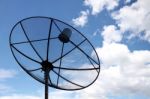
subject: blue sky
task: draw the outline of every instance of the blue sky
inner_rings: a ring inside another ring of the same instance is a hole
[[[85,35],[89,39],[96,49],[101,61],[101,73],[97,81],[91,86],[83,90],[70,92],[57,90],[50,88],[50,98],[55,99],[53,98],[59,97],[56,99],[69,99],[73,97],[76,99],[84,99],[82,98],[91,99],[150,99],[150,93],[149,91],[150,87],[150,21],[150,15],[149,0],[60,0],[7,0],[0,0],[0,46],[1,44],[0,53],[0,99],[20,99],[20,97],[23,99],[43,99],[43,93],[44,89],[43,85],[33,79],[22,70],[16,62],[12,55],[9,45],[9,38],[10,32],[12,28],[16,23],[22,19],[33,16],[41,16],[52,17],[63,21],[75,27]]]

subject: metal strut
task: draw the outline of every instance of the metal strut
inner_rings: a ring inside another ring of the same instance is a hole
[[[49,75],[49,71],[47,69],[44,74],[45,78],[45,99],[48,99],[48,81],[49,77],[48,79]]]

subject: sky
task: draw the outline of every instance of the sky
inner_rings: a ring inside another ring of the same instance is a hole
[[[82,98],[89,99],[149,99],[150,97],[150,35],[150,6],[149,8],[150,0],[0,0],[0,62],[0,99],[44,99],[44,86],[40,83],[32,78],[22,70],[16,62],[11,52],[9,44],[9,38],[10,32],[13,26],[19,21],[25,18],[35,16],[41,16],[52,17],[63,21],[73,26],[81,32],[88,38],[95,48],[97,52],[101,62],[101,72],[98,79],[94,84],[87,88],[79,91],[65,91],[49,88],[49,95],[50,99],[55,99],[57,96],[57,99],[84,99]]]

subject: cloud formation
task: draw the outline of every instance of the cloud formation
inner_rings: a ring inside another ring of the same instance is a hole
[[[116,20],[116,22],[122,33],[125,33],[129,31],[130,35],[127,37],[130,39],[134,37],[138,37],[143,40],[145,40],[149,42],[150,42],[150,20],[149,22],[150,18],[150,6],[149,8],[150,1],[148,0],[138,0],[138,1],[134,3],[130,6],[125,6],[118,11],[113,12],[112,14],[112,18]]]
[[[113,10],[114,8],[118,6],[119,0],[84,0],[84,6],[86,6],[90,8],[91,10],[92,8],[92,12],[88,11],[90,10],[88,9],[84,11],[81,11],[80,14],[80,16],[76,18],[72,19],[72,21],[75,26],[84,27],[88,21],[89,14],[90,15],[97,15],[98,14],[105,9],[109,11]]]
[[[100,85],[99,88],[104,88],[104,89],[106,92],[106,94],[119,95],[130,95],[140,94],[148,96],[150,96],[150,92],[148,91],[150,87],[150,77],[149,79],[150,73],[150,64],[146,64],[146,63],[150,63],[150,51],[146,50],[136,51],[131,52],[126,45],[117,43],[113,43],[109,44],[108,43],[104,43],[102,48],[98,48],[96,49],[98,53],[101,60],[103,69],[101,73],[101,80],[99,80]],[[107,91],[108,90],[110,91]]]
[[[112,10],[116,7],[118,6],[118,4],[119,0],[84,0],[84,5],[90,7],[92,10],[92,15],[96,15],[102,11],[103,9]]]
[[[73,22],[75,26],[80,26],[81,27],[85,26],[85,25],[88,21],[89,10],[85,10],[87,11],[82,11],[80,12],[80,16],[77,18],[72,19],[72,23]]]
[[[110,25],[108,26],[104,26],[103,30],[101,35],[103,36],[105,42],[109,43],[114,42],[120,42],[122,39],[122,35],[118,29],[117,31],[117,27],[114,25]]]

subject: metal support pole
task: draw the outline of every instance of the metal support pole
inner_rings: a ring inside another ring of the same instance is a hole
[[[48,99],[48,79],[49,71],[46,70],[45,73],[44,77],[45,75],[45,99]]]

